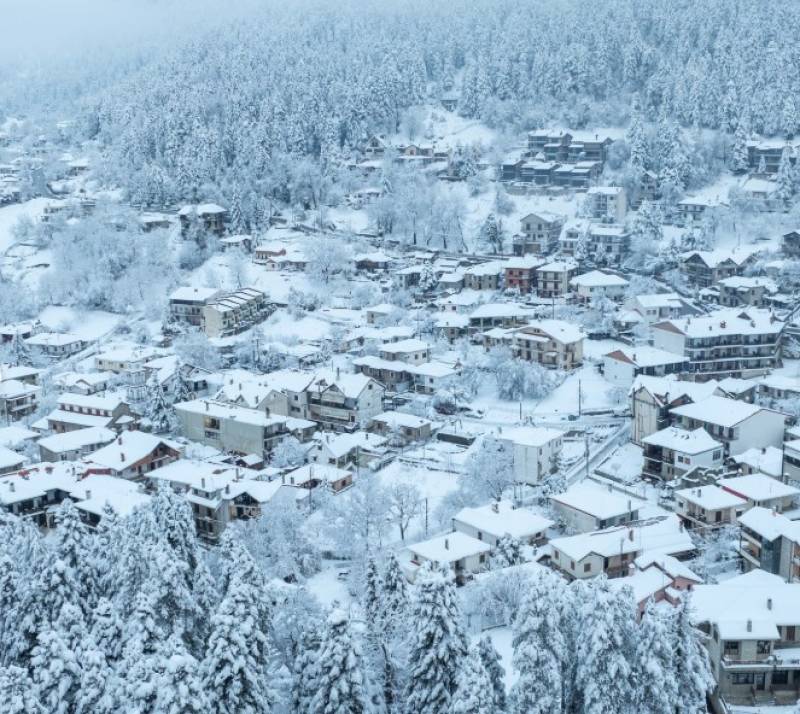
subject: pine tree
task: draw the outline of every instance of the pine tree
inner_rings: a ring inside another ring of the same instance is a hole
[[[348,616],[343,610],[336,608],[330,614],[327,621],[327,631],[323,637],[317,661],[317,689],[312,706],[312,714],[362,714],[369,710],[363,658],[359,647],[353,639]]]
[[[235,572],[229,582],[226,594],[212,618],[212,627],[206,655],[201,667],[201,673],[204,691],[208,694],[210,714],[266,714],[270,709],[270,698],[266,680],[267,650],[266,635],[260,619],[261,607],[259,600],[261,595]]]
[[[160,714],[208,714],[209,705],[200,675],[198,662],[185,648],[180,638],[172,638],[166,642],[161,655],[161,672],[158,680],[155,709]]]
[[[96,527],[94,537],[91,541],[90,554],[96,598],[111,598],[118,590],[115,580],[116,571],[115,564],[120,552],[120,540],[122,536],[122,526],[116,512],[110,504],[106,503],[103,509],[100,521]]]
[[[78,510],[70,499],[65,499],[56,511],[55,518],[57,526],[54,535],[55,558],[53,562],[55,579],[64,588],[59,595],[60,602],[56,602],[54,612],[60,612],[63,602],[79,603],[87,613],[93,606],[96,598],[95,572],[92,566],[91,547],[91,538]]]
[[[38,694],[32,681],[24,669],[14,666],[0,668],[0,714],[48,714],[48,709],[40,702]]]
[[[364,603],[364,614],[367,639],[373,644],[379,641],[383,632],[381,598],[383,585],[376,561],[373,556],[368,559],[365,574]]]
[[[764,176],[767,172],[765,158],[763,155],[760,158],[757,170],[758,174]]]
[[[491,565],[492,569],[501,569],[521,564],[523,560],[521,545],[520,541],[507,534],[498,540],[494,551],[491,556]]]
[[[519,676],[511,691],[510,700],[510,711],[514,714],[542,714],[562,711],[564,684],[562,677],[563,662],[569,657],[562,631],[560,614],[556,595],[563,591],[563,587],[559,590],[554,576],[545,572],[535,579],[528,593],[522,602],[514,624],[512,663]]]
[[[391,552],[387,557],[382,580],[383,585],[381,601],[382,610],[381,620],[388,634],[395,633],[406,624],[407,609],[409,604],[408,587],[407,581],[403,573],[398,559],[395,553]]]
[[[493,712],[499,714],[506,710],[507,701],[505,683],[505,671],[501,663],[500,657],[489,636],[485,635],[478,643],[477,650],[484,668],[488,676],[492,692]]]
[[[605,577],[601,575],[588,589],[588,595],[581,611],[582,636],[578,643],[577,653],[576,686],[582,701],[584,714],[624,714],[631,711],[633,700],[632,663],[635,649],[635,624],[633,599],[629,589],[612,591]]]
[[[145,415],[150,423],[152,431],[158,434],[171,432],[175,427],[175,417],[174,412],[171,406],[167,401],[164,391],[159,379],[157,371],[154,371],[148,380],[147,385],[147,391]]]
[[[777,174],[776,179],[777,186],[776,191],[776,197],[785,204],[789,204],[796,191],[794,172],[791,160],[791,151],[787,146],[782,152]]]
[[[675,678],[674,645],[674,634],[670,615],[664,613],[650,601],[647,606],[640,624],[635,656],[633,661],[636,702],[636,711],[645,711],[651,714],[675,714],[675,703],[678,699],[677,682]]]
[[[704,645],[704,634],[691,623],[691,595],[685,592],[673,618],[674,633],[672,640],[674,644],[675,668],[678,696],[675,709],[679,714],[693,714],[704,709],[707,693],[714,687],[714,680],[711,671],[707,652]]]
[[[479,654],[473,646],[463,659],[458,675],[458,684],[452,699],[452,714],[496,714],[492,686]]]
[[[318,689],[318,659],[321,642],[320,634],[315,627],[306,627],[301,633],[299,643],[294,654],[293,664],[291,700],[292,706],[291,711],[297,714],[311,714],[314,697]]]
[[[235,185],[231,199],[229,217],[230,215],[230,229],[233,234],[239,235],[247,233],[247,226],[243,215],[241,198],[238,185]]]
[[[187,368],[180,360],[176,360],[175,371],[173,377],[173,404],[189,401],[195,397],[190,384],[186,377],[185,372]]]
[[[73,710],[74,704],[80,690],[82,673],[78,653],[71,650],[57,629],[44,630],[39,636],[38,643],[33,649],[30,664],[39,698],[48,714],[68,714]]]
[[[30,351],[28,347],[21,336],[20,331],[16,330],[13,335],[10,348],[11,362],[12,366],[22,366],[31,364],[31,360]]]
[[[642,118],[638,110],[634,109],[629,127],[626,135],[626,139],[630,149],[630,163],[635,172],[641,173],[650,168],[649,151],[647,141],[642,123]]]
[[[452,697],[456,689],[458,673],[467,651],[467,643],[458,609],[452,576],[449,571],[426,562],[418,571],[414,597],[410,608],[409,625],[415,630],[411,633],[406,692],[406,714],[434,714],[449,711]]]
[[[117,675],[108,664],[104,652],[89,638],[84,644],[81,657],[81,673],[80,688],[77,694],[75,705],[75,714],[112,714],[119,711],[119,706],[114,700],[114,692],[118,691],[118,684],[115,680]]]
[[[100,650],[109,662],[114,663],[122,657],[123,626],[116,609],[108,598],[101,598],[95,607],[92,618],[91,638],[96,648]]]
[[[749,158],[747,144],[747,133],[742,119],[738,123],[734,137],[734,141],[732,149],[730,168],[735,173],[740,174],[746,172],[749,167]]]

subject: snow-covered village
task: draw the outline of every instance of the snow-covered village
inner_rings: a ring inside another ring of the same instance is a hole
[[[800,49],[800,5],[788,2],[613,0],[458,0],[448,3],[219,0],[32,0],[0,7],[0,714],[797,714],[800,710]]]

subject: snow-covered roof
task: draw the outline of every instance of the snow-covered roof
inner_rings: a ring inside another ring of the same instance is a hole
[[[630,283],[620,276],[599,270],[593,270],[570,279],[570,285],[576,287],[584,287],[588,288],[595,287],[625,287]]]
[[[739,516],[738,520],[741,525],[756,533],[767,540],[772,541],[779,537],[783,536],[796,543],[800,543],[800,521],[792,521],[784,515],[766,507],[755,506]]]
[[[115,439],[117,435],[115,431],[104,427],[88,427],[55,434],[40,439],[38,443],[40,447],[56,454],[78,450],[91,445],[108,443]]]
[[[681,577],[698,583],[702,582],[702,578],[689,568],[685,563],[670,555],[648,552],[636,558],[634,562],[635,566],[640,570],[650,569],[656,567],[665,572],[673,578]]]
[[[757,405],[738,400],[712,395],[700,401],[673,408],[670,412],[676,416],[685,417],[697,421],[725,427],[733,427],[758,413],[764,410]]]
[[[800,489],[761,473],[755,473],[734,477],[717,480],[717,485],[735,495],[757,503],[800,495]]]
[[[174,404],[175,411],[193,413],[198,413],[221,419],[232,420],[253,426],[267,427],[286,422],[286,417],[272,416],[267,416],[265,412],[258,410],[210,399],[197,399]]]
[[[551,496],[551,500],[566,507],[583,512],[599,520],[605,520],[627,514],[637,510],[646,504],[646,502],[628,495],[604,487],[592,481],[583,481],[570,486],[565,492]]]
[[[721,447],[721,444],[712,438],[705,429],[699,428],[691,431],[675,427],[668,427],[643,438],[643,443],[673,450],[685,454],[694,455],[704,453]]]
[[[286,477],[289,483],[293,485],[301,485],[315,480],[330,483],[342,480],[352,475],[350,470],[338,468],[328,464],[322,464],[314,463],[301,466],[287,473]]]
[[[746,465],[754,470],[759,471],[770,476],[780,478],[783,472],[783,453],[781,449],[773,446],[769,446],[762,449],[754,447],[732,457],[733,461],[739,464]]]
[[[472,527],[482,532],[499,538],[505,535],[520,539],[528,538],[543,532],[548,528],[553,525],[553,521],[540,515],[523,508],[515,508],[510,501],[503,500],[496,503],[472,508],[463,508],[453,516],[454,525],[459,522]]]
[[[428,420],[414,415],[396,411],[386,411],[373,417],[372,421],[385,424],[392,429],[404,427],[405,428],[418,429],[432,423]]]
[[[324,449],[337,459],[345,456],[356,449],[370,450],[382,447],[386,442],[386,438],[379,435],[363,431],[357,431],[350,433],[343,433],[331,435],[329,432],[316,437],[319,448]]]
[[[57,422],[78,425],[82,427],[103,427],[107,426],[113,421],[113,417],[85,414],[75,411],[70,411],[59,409],[54,409],[46,417],[46,422]]]
[[[112,412],[119,407],[124,405],[124,401],[117,397],[111,396],[86,395],[74,393],[62,393],[58,398],[58,403],[61,407],[66,406],[105,411]]]
[[[218,296],[221,292],[218,288],[184,286],[176,289],[170,294],[169,299],[172,301],[183,301],[206,302],[212,300]]]
[[[680,333],[692,338],[701,338],[718,336],[776,334],[780,333],[784,327],[784,323],[775,317],[770,310],[751,308],[744,310],[734,308],[730,309],[719,310],[708,315],[669,319],[654,325],[652,329],[662,329]]]
[[[145,432],[137,431],[124,431],[112,442],[87,456],[83,461],[119,472],[129,468],[141,460],[145,458],[161,445],[165,445],[179,452],[181,448],[175,443]]]
[[[721,639],[736,640],[779,639],[778,626],[796,626],[800,624],[800,610],[797,605],[800,600],[800,583],[787,583],[780,577],[759,569],[755,569],[747,573],[724,580],[717,584],[701,584],[693,587],[692,604],[692,618],[697,623],[709,622],[718,626]]]
[[[502,433],[497,435],[497,439],[507,440],[515,444],[523,446],[540,447],[553,441],[562,438],[565,432],[557,429],[543,427],[523,426],[518,427],[505,428]]]
[[[554,261],[544,264],[537,269],[537,272],[549,272],[562,273],[574,271],[578,269],[578,264],[575,260],[569,259],[563,259],[565,260]]]
[[[0,383],[0,399],[13,399],[28,395],[34,394],[40,391],[40,387],[33,385],[14,379],[8,379]]]
[[[533,314],[530,310],[525,308],[518,304],[509,302],[510,303],[486,303],[477,307],[469,316],[473,319],[479,318],[483,319],[488,318],[521,317],[529,316]]]
[[[706,485],[706,486],[681,489],[674,492],[676,496],[707,511],[714,511],[723,509],[745,507],[747,506],[747,502],[743,499],[715,485]]]
[[[719,249],[707,251],[697,250],[687,251],[680,256],[683,261],[695,256],[699,257],[709,268],[714,268],[722,263],[730,261],[737,265],[742,265],[752,257],[757,251],[752,248],[741,247],[732,249]],[[687,203],[694,202],[687,200]]]
[[[361,374],[354,374],[338,373],[328,370],[322,370],[315,374],[312,384],[307,388],[313,390],[324,389],[335,385],[344,396],[348,398],[358,398],[371,382],[375,381],[370,378]]]
[[[679,294],[673,292],[671,293],[661,293],[637,295],[636,300],[643,308],[678,308],[682,306],[684,302]]]
[[[581,341],[586,337],[579,325],[562,320],[554,319],[545,319],[541,320],[531,321],[525,326],[518,329],[517,332],[527,336],[533,334],[534,331],[539,331],[563,344],[569,344]]]
[[[718,281],[719,284],[727,288],[737,290],[749,290],[761,287],[765,288],[768,292],[773,293],[778,291],[777,286],[773,280],[766,277],[750,276],[731,276]]]
[[[0,427],[0,446],[10,447],[14,447],[28,440],[39,438],[39,433],[30,429],[16,425],[12,425],[4,427]]]
[[[19,466],[23,464],[25,460],[25,457],[18,453],[4,446],[0,445],[0,470],[8,470]]]
[[[682,527],[677,515],[672,514],[662,517],[646,525],[631,527],[627,526],[615,527],[599,531],[551,540],[550,545],[575,561],[579,561],[593,553],[603,557],[609,557],[626,553],[632,553],[662,555],[676,555],[693,551],[694,545],[689,533]]]
[[[624,346],[609,353],[603,356],[607,359],[627,363],[642,368],[681,363],[688,361],[687,357],[656,348],[645,345],[639,345],[632,347]]]
[[[383,344],[380,349],[383,352],[391,354],[394,353],[411,353],[430,350],[430,345],[422,340],[410,338],[398,341],[399,342],[391,342]]]
[[[35,334],[25,340],[26,344],[42,347],[47,347],[66,346],[84,342],[78,335],[69,333],[47,332]]]
[[[435,562],[450,563],[469,557],[487,553],[490,549],[489,544],[460,532],[454,532],[408,546],[408,550],[426,560]]]
[[[667,375],[663,377],[644,375],[638,375],[635,379],[631,388],[632,393],[642,388],[645,389],[664,403],[685,396],[695,402],[705,399],[713,394],[718,388],[718,382],[711,380],[704,382],[694,382],[679,380],[676,375]]]

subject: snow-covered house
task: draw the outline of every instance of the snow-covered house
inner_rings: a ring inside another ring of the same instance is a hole
[[[247,287],[232,292],[220,295],[206,303],[202,309],[201,323],[206,335],[213,338],[230,336],[251,328],[267,316],[269,309],[266,294],[258,289]]]
[[[562,320],[546,319],[532,322],[513,332],[512,350],[518,358],[548,367],[565,370],[573,369],[583,364],[583,344],[585,336],[579,326]]]
[[[637,604],[639,615],[643,615],[648,603],[652,600],[657,603],[663,602],[675,606],[680,605],[682,593],[692,590],[694,586],[701,583],[702,579],[685,564],[672,556],[649,552],[635,559],[629,573],[626,577],[611,579],[610,586],[616,589],[629,588],[633,591],[634,599]]]
[[[779,701],[793,705],[796,700],[800,659],[800,583],[786,583],[781,577],[756,569],[715,584],[703,584],[693,587],[692,614],[694,622],[708,635],[705,640],[713,675],[718,685],[718,696],[730,705],[751,705]]]
[[[600,270],[593,270],[589,272],[579,275],[570,280],[569,285],[575,292],[577,300],[582,303],[590,303],[593,299],[601,297],[617,301],[622,300],[629,282],[617,274]]]
[[[684,354],[689,360],[689,370],[706,378],[714,376],[744,377],[764,374],[780,365],[782,339],[785,325],[769,311],[755,308],[742,309],[720,309],[710,315],[666,320],[652,325],[653,346],[677,354]]]
[[[169,316],[172,321],[189,324],[198,327],[202,326],[204,307],[215,300],[221,295],[222,291],[216,288],[196,287],[179,287],[169,295]]]
[[[642,500],[612,489],[611,484],[607,487],[592,481],[583,481],[570,486],[565,492],[551,496],[550,500],[554,511],[567,526],[573,530],[582,533],[630,523],[639,519],[639,510],[646,504]]]
[[[334,493],[339,493],[353,484],[353,474],[351,470],[324,463],[306,464],[288,472],[281,479],[283,483],[309,490],[324,486]]]
[[[71,393],[63,393],[59,396],[57,408],[46,416],[47,429],[57,433],[92,427],[105,427],[119,431],[132,428],[135,424],[135,420],[127,403],[118,397],[75,394]]]
[[[639,375],[655,376],[660,377],[670,374],[678,373],[684,370],[688,362],[688,357],[644,345],[638,345],[634,347],[621,347],[603,356],[603,373],[607,381],[618,387],[628,389]]]
[[[453,530],[485,542],[494,548],[500,539],[507,536],[522,543],[538,545],[546,542],[546,531],[554,524],[551,520],[524,508],[517,508],[509,501],[503,500],[478,507],[461,509],[452,519]]]
[[[528,294],[536,291],[537,285],[537,277],[536,270],[547,262],[543,259],[532,255],[525,255],[523,256],[513,257],[506,261],[504,279],[506,289],[517,291],[521,294]]]
[[[41,462],[74,461],[94,452],[113,441],[118,436],[114,430],[103,427],[89,427],[42,437],[37,443],[39,450]]]
[[[510,447],[513,458],[514,477],[517,482],[538,485],[544,478],[557,471],[563,446],[564,431],[543,427],[522,426],[505,429],[494,438]]]
[[[728,307],[736,307],[740,306],[762,308],[768,306],[770,296],[778,292],[777,286],[772,279],[763,277],[731,276],[720,280],[717,285],[718,293],[718,301],[720,305]]]
[[[739,516],[747,510],[748,505],[746,500],[716,485],[712,484],[699,487],[692,487],[675,491],[676,504],[676,512],[690,527],[711,528],[734,524]]]
[[[380,347],[379,354],[382,359],[390,361],[400,361],[412,365],[418,365],[430,361],[430,345],[422,340],[416,339],[407,339],[399,341],[386,343]]]
[[[20,420],[36,411],[38,404],[38,397],[41,390],[39,386],[16,379],[1,379],[0,384],[0,418],[7,422]]]
[[[550,212],[542,211],[524,216],[521,220],[521,234],[514,236],[512,243],[514,256],[523,256],[528,254],[543,255],[548,255],[555,251],[558,245],[559,236],[565,221],[565,216]]]
[[[464,287],[468,289],[496,291],[501,287],[505,268],[504,263],[497,261],[491,261],[469,267],[463,270],[463,279]]]
[[[318,372],[307,389],[308,407],[308,418],[319,423],[324,428],[340,431],[353,431],[362,426],[366,426],[372,418],[383,411],[384,387],[375,380],[362,374],[343,374],[338,372]]]
[[[420,441],[426,441],[431,437],[433,424],[427,419],[403,412],[393,411],[386,411],[373,417],[369,425],[370,430],[383,436],[393,443],[397,441],[403,444]]]
[[[674,514],[660,517],[640,526],[619,526],[572,536],[551,539],[549,544],[552,550],[552,564],[569,580],[592,578],[604,573],[609,578],[628,576],[632,571],[636,560],[642,556],[660,556],[667,555],[679,558],[692,553],[695,547],[692,540]]]
[[[24,340],[26,344],[35,352],[50,359],[62,359],[71,356],[80,352],[88,346],[89,342],[75,334],[54,332],[39,332]]]
[[[800,489],[764,474],[758,473],[721,479],[717,481],[717,485],[727,491],[747,501],[749,507],[764,507],[779,513],[793,509],[797,497],[800,493]]]
[[[644,468],[642,475],[664,481],[671,481],[682,476],[696,467],[711,468],[720,466],[723,462],[723,447],[721,443],[713,439],[704,429],[700,428],[690,431],[676,427],[668,427],[644,438],[643,442]]]
[[[740,534],[739,551],[742,557],[745,571],[758,568],[781,577],[788,582],[800,582],[800,521],[792,521],[784,515],[765,507],[754,506],[739,517]]]
[[[670,413],[676,425],[688,430],[703,428],[715,439],[723,444],[726,456],[737,455],[751,448],[761,448],[767,446],[780,446],[783,441],[786,416],[782,413],[745,402],[712,395],[701,401],[672,408]]]
[[[736,248],[731,250],[721,249],[710,251],[693,250],[683,254],[681,258],[681,269],[691,283],[699,287],[710,287],[722,279],[743,274],[745,269],[755,262],[755,251],[749,248]]]
[[[127,479],[141,479],[150,472],[180,458],[181,454],[181,447],[173,441],[140,431],[126,431],[117,436],[112,442],[87,455],[83,461],[90,473],[100,473]]]
[[[537,296],[544,298],[557,298],[566,296],[570,289],[570,281],[577,275],[579,267],[577,262],[571,259],[555,261],[541,266],[536,270],[537,280]]]
[[[627,199],[625,189],[617,186],[591,186],[586,193],[585,206],[589,216],[594,219],[620,224],[624,223],[627,210]]]
[[[626,306],[640,314],[646,324],[652,324],[667,319],[678,318],[685,315],[698,313],[697,309],[690,305],[687,300],[677,293],[657,293],[638,295],[630,299]]]
[[[783,465],[784,455],[782,449],[772,446],[758,448],[752,448],[731,457],[731,461],[735,464],[743,475],[762,473],[780,481],[783,480]]]
[[[532,312],[519,304],[510,303],[486,303],[478,307],[469,314],[469,326],[471,330],[478,331],[498,327],[509,328],[522,325],[532,316]]]
[[[308,460],[315,463],[324,464],[342,468],[352,465],[365,465],[376,458],[384,454],[387,439],[381,435],[364,431],[334,434],[326,433],[320,434],[314,441],[308,455]]]
[[[178,212],[183,239],[191,239],[191,227],[195,225],[219,236],[223,235],[225,231],[225,222],[227,215],[227,209],[213,203],[205,203],[197,205],[185,205]]]
[[[471,575],[487,569],[491,547],[488,543],[461,532],[456,531],[408,546],[406,550],[410,556],[410,561],[405,563],[405,571],[412,583],[419,568],[426,562],[440,563],[446,565],[453,571],[457,583],[462,584]]]

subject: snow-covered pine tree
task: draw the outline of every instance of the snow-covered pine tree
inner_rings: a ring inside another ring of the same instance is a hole
[[[674,710],[679,714],[695,714],[705,707],[706,695],[714,687],[714,680],[712,675],[707,651],[704,644],[704,634],[691,623],[691,595],[683,592],[681,602],[674,615],[672,641],[674,645],[675,669],[678,697]]]
[[[522,603],[514,624],[512,663],[519,677],[511,689],[509,707],[512,714],[544,714],[562,711],[564,684],[562,680],[563,663],[569,656],[561,625],[561,617],[556,596],[563,588],[559,590],[553,574],[543,572],[533,582],[528,593]]]
[[[366,626],[366,638],[373,645],[378,643],[383,633],[381,597],[382,598],[383,584],[375,557],[369,556],[365,570],[365,577],[363,601],[364,618]]]
[[[268,660],[266,635],[261,620],[261,594],[235,571],[229,580],[226,594],[212,618],[210,635],[206,655],[201,667],[203,687],[208,696],[210,714],[265,714],[270,711],[270,693],[268,689],[266,671]]]
[[[122,655],[123,629],[122,623],[117,611],[108,598],[103,597],[99,599],[92,614],[91,639],[96,648],[102,652],[109,663],[116,663]]]
[[[452,714],[497,714],[494,701],[492,686],[479,653],[475,647],[471,647],[466,655],[462,660],[458,675],[457,686],[452,698]]]
[[[65,600],[78,604],[88,613],[94,605],[96,598],[95,572],[92,566],[92,536],[81,518],[78,510],[70,499],[65,499],[56,510],[55,517],[57,527],[54,532],[55,562],[59,563],[56,568],[64,568],[63,574],[64,578],[72,581],[75,591],[73,595],[64,594]]]
[[[634,691],[631,666],[635,650],[635,611],[632,594],[627,587],[620,591],[612,590],[605,577],[601,576],[585,589],[587,595],[580,614],[582,626],[582,636],[578,641],[577,651],[576,686],[585,714],[627,714],[632,711]]]
[[[69,714],[73,711],[80,689],[82,672],[80,662],[80,652],[72,651],[58,629],[54,627],[40,633],[37,644],[32,651],[30,667],[38,696],[48,714]]]
[[[158,372],[154,371],[148,380],[147,385],[147,390],[145,414],[151,426],[152,431],[157,434],[168,433],[175,428],[175,418],[173,410],[167,399],[158,376]]]
[[[791,162],[791,150],[786,146],[782,152],[780,161],[776,177],[776,197],[786,205],[790,202],[796,191],[795,178],[794,169]]]
[[[361,651],[351,632],[349,618],[346,612],[339,608],[334,608],[329,615],[327,621],[327,630],[323,636],[317,660],[317,690],[312,703],[312,714],[363,714],[369,710],[368,690],[365,673],[365,666]]]
[[[745,125],[743,119],[739,119],[736,129],[731,154],[730,167],[733,172],[739,174],[745,173],[749,167],[749,160],[747,144],[748,137]]]
[[[0,667],[0,714],[48,714],[48,711],[40,700],[33,682],[23,668],[15,666]]]
[[[91,539],[91,565],[95,587],[95,595],[98,599],[104,597],[110,598],[118,591],[114,579],[116,573],[115,562],[120,553],[119,542],[123,530],[118,515],[111,505],[107,503],[103,508],[101,518],[95,529],[94,538]]]
[[[647,712],[651,714],[674,714],[678,697],[675,673],[675,652],[674,631],[672,625],[672,615],[664,612],[655,606],[654,601],[649,601],[639,627],[635,656],[633,662],[636,711]]]
[[[380,617],[386,632],[390,636],[405,628],[409,598],[407,581],[402,571],[398,558],[394,552],[390,552],[386,559],[382,580],[382,592],[380,602],[382,611]]]
[[[112,714],[119,711],[119,703],[115,701],[115,694],[118,690],[117,673],[109,666],[104,652],[95,643],[90,636],[85,640],[81,655],[81,672],[80,687],[77,693],[74,710],[75,714]]]
[[[188,401],[194,398],[194,393],[191,388],[191,386],[185,375],[186,366],[180,359],[176,359],[175,370],[173,377],[173,391],[172,398],[173,404]]]
[[[437,714],[450,710],[452,697],[456,689],[458,673],[467,651],[467,642],[457,604],[455,589],[451,573],[443,567],[426,562],[417,573],[415,591],[408,620],[412,630],[409,648],[406,693],[406,714]]]
[[[520,540],[506,534],[498,540],[494,551],[491,555],[491,565],[492,569],[501,569],[517,565],[523,562],[523,558]]]
[[[494,646],[489,636],[485,635],[480,640],[477,646],[477,650],[484,668],[488,676],[492,692],[493,709],[491,710],[496,714],[500,714],[506,710],[507,700],[505,684],[505,671],[501,663],[500,656]]]
[[[299,642],[295,650],[292,671],[291,711],[296,714],[311,714],[314,697],[318,688],[318,658],[321,642],[321,637],[316,627],[310,626],[302,630]]]
[[[199,671],[199,662],[187,651],[180,637],[172,637],[164,643],[160,653],[160,663],[154,711],[160,714],[206,714],[213,709],[206,697]]]

